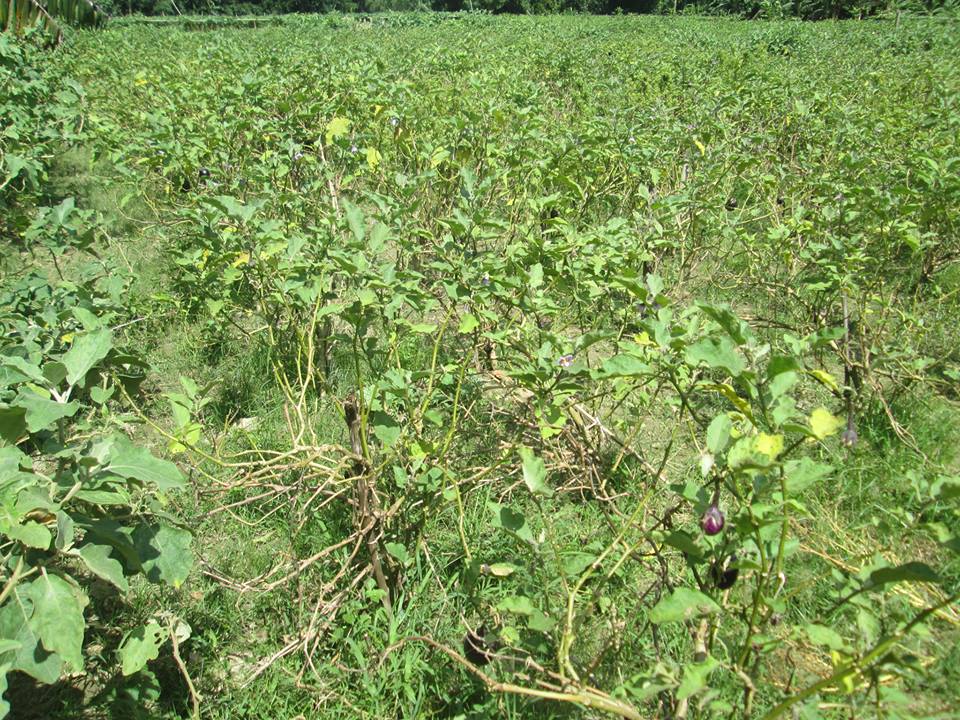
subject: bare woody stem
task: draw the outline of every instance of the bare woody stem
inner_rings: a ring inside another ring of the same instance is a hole
[[[356,482],[357,504],[357,529],[361,536],[365,536],[373,574],[379,588],[383,593],[383,603],[388,613],[392,613],[390,587],[383,569],[377,532],[379,524],[376,493],[371,486],[370,469],[364,453],[365,444],[362,440],[360,414],[356,399],[352,394],[343,403],[344,413],[350,436],[351,447],[356,458],[352,470]]]

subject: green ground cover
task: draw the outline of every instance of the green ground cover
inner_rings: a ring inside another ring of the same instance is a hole
[[[958,403],[960,290],[960,34],[944,20],[805,24],[693,18],[410,16],[289,16],[253,24],[127,23],[72,34],[64,48],[45,53],[2,37],[0,173],[0,482],[3,582],[0,598],[0,660],[13,717],[385,718],[390,717],[953,717],[960,702],[960,483]]]

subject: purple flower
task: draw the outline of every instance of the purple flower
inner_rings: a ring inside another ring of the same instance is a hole
[[[352,154],[356,154],[358,151],[358,147],[354,144],[350,146],[350,151]]]
[[[711,504],[709,508],[706,510],[701,519],[701,527],[705,534],[711,536],[716,535],[723,530],[725,523],[725,516],[716,504]]]
[[[400,121],[398,117],[395,116],[390,118],[390,123],[393,127],[397,127],[398,126]]]
[[[489,276],[489,274],[485,273],[482,277],[480,281],[481,285],[485,287],[489,286],[491,284],[491,280]]]
[[[574,354],[565,354],[558,359],[558,365],[562,368],[567,368],[571,367],[574,362]]]
[[[303,157],[303,153],[301,152],[296,152],[293,156],[293,160],[296,161],[300,161]]]

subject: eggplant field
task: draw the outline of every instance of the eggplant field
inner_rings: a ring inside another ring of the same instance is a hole
[[[94,4],[98,26],[0,32],[0,717],[49,720],[558,719],[956,719],[960,703],[960,29],[955,16],[907,14],[822,22],[683,15],[529,16],[463,12],[109,18]],[[3,12],[48,13],[55,7],[9,1]]]

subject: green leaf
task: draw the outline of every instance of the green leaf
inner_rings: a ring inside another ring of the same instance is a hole
[[[262,206],[264,201],[255,201],[248,204],[232,196],[218,195],[206,201],[228,215],[231,219],[241,223],[248,223]]]
[[[73,542],[75,533],[75,524],[73,518],[64,511],[60,510],[56,512],[57,518],[57,535],[55,544],[56,550],[64,551],[70,548]]]
[[[0,656],[6,653],[16,651],[22,647],[21,643],[15,640],[0,638]]]
[[[729,417],[725,413],[715,417],[711,422],[707,431],[707,446],[711,453],[716,455],[726,448],[730,438],[732,427],[732,423]]]
[[[26,455],[15,446],[8,446],[6,447],[0,447],[0,475],[7,473],[17,473],[21,467],[30,467],[30,458]]]
[[[545,465],[542,459],[536,456],[530,448],[524,447],[520,447],[519,452],[522,462],[523,480],[532,494],[547,497],[552,497],[554,491],[545,483],[547,473]]]
[[[29,521],[21,525],[14,524],[9,527],[6,534],[12,539],[20,542],[29,547],[44,550],[48,549],[52,541],[52,535],[48,529],[44,526],[32,521]]]
[[[193,556],[190,550],[191,534],[187,531],[161,523],[160,525],[140,525],[134,530],[132,539],[140,560],[143,572],[150,582],[163,582],[178,588],[187,577],[193,564]]]
[[[175,464],[155,457],[145,448],[136,446],[124,436],[118,436],[111,439],[108,462],[101,472],[111,473],[130,480],[136,480],[154,485],[161,490],[177,489],[183,487],[184,479],[182,474]]]
[[[351,203],[345,202],[346,216],[349,226],[358,244],[363,241],[365,234],[365,224],[362,210]]]
[[[0,438],[12,445],[17,443],[26,433],[25,409],[21,407],[0,406]]]
[[[403,544],[394,542],[385,542],[384,546],[388,553],[392,557],[405,566],[410,561],[410,557],[406,548]]]
[[[370,420],[372,427],[372,431],[375,437],[388,447],[392,446],[400,438],[402,431],[402,427],[395,419],[386,413],[378,411],[370,414]]]
[[[597,556],[591,553],[577,551],[564,555],[562,568],[565,576],[572,578],[578,577],[597,560]]]
[[[459,323],[458,332],[462,334],[466,334],[470,333],[479,326],[479,321],[473,314],[466,314]]]
[[[685,621],[698,616],[712,614],[720,611],[720,608],[713,599],[701,592],[688,588],[681,587],[676,589],[671,595],[663,597],[651,610],[649,616],[650,621],[656,624]]]
[[[118,650],[123,675],[128,676],[140,671],[146,666],[148,662],[158,657],[160,648],[167,638],[166,633],[156,621],[151,620],[148,624],[137,628],[126,637]]]
[[[703,361],[708,367],[724,370],[734,377],[739,376],[746,368],[745,362],[730,339],[725,337],[718,339],[706,338],[687,349],[686,356],[689,363],[696,365]]]
[[[720,662],[708,654],[705,660],[685,665],[682,680],[677,691],[677,699],[682,700],[690,697],[706,687],[709,676],[712,672],[720,666]]]
[[[693,538],[687,532],[680,530],[675,530],[663,539],[664,544],[671,546],[695,558],[699,558],[703,556],[703,550],[698,546]]]
[[[10,663],[0,663],[0,720],[8,716],[10,709],[10,705],[3,696],[8,689],[7,678],[6,676],[11,667]],[[13,642],[11,641],[0,641],[0,643]],[[20,643],[15,643],[18,648]],[[0,651],[1,656],[3,651]]]
[[[115,391],[115,387],[112,385],[106,388],[102,388],[98,386],[90,388],[90,396],[92,401],[97,404],[104,404],[112,397]]]
[[[806,633],[812,642],[817,645],[828,647],[833,650],[842,651],[845,649],[846,645],[843,639],[840,635],[830,628],[819,624],[807,624],[804,629]]]
[[[62,362],[67,370],[66,380],[70,385],[74,385],[84,378],[89,371],[105,358],[113,346],[112,333],[107,327],[94,332],[85,334],[75,338],[72,347],[62,356]]]
[[[595,374],[598,379],[606,379],[622,377],[634,377],[645,376],[651,374],[651,366],[636,357],[628,354],[618,354],[606,360],[601,367]]]
[[[5,384],[12,385],[19,383],[29,381],[42,385],[46,384],[46,379],[40,368],[20,357],[14,356],[4,356],[0,361],[0,368],[6,371],[5,376]]]
[[[18,515],[24,516],[34,510],[43,510],[54,514],[60,509],[60,505],[51,499],[49,487],[41,487],[35,483],[39,477],[27,473],[17,476],[25,483],[29,483],[29,486],[24,486],[16,500],[15,510]]]
[[[528,280],[528,284],[530,288],[537,288],[542,285],[544,276],[543,267],[540,263],[536,263],[529,269]]]
[[[15,401],[15,405],[24,408],[27,428],[32,433],[48,428],[62,418],[71,417],[76,413],[80,406],[77,402],[61,403],[43,397],[29,390],[22,390],[18,395]]]
[[[111,547],[105,545],[87,544],[70,553],[80,557],[91,571],[99,577],[111,583],[125,593],[130,589],[123,572],[123,568],[120,562],[110,556]]]
[[[204,302],[211,317],[215,317],[222,311],[225,301],[211,298],[206,298]]]
[[[10,664],[0,664],[0,720],[7,717],[10,711],[10,704],[4,697],[5,694],[8,688],[7,677],[7,673],[10,669]]]
[[[889,584],[900,582],[915,582],[940,583],[940,576],[931,568],[922,562],[909,562],[898,566],[882,568],[872,571],[869,576],[869,582],[872,587],[882,587]]]
[[[527,626],[530,630],[547,633],[551,631],[556,626],[556,620],[548,616],[536,607],[527,619]]]
[[[59,656],[44,649],[35,630],[30,623],[34,606],[29,586],[22,586],[15,589],[13,599],[0,607],[0,637],[19,645],[18,649],[4,652],[0,657],[0,662],[10,665],[12,669],[21,671],[46,684],[52,684],[59,679],[63,663]]]
[[[60,577],[50,572],[32,581],[29,587],[29,593],[34,605],[34,611],[30,623],[43,645],[48,651],[58,654],[74,672],[81,672],[83,668],[82,647],[85,625],[83,610],[88,601],[81,591]]]
[[[930,493],[931,497],[944,501],[949,501],[960,497],[960,476],[939,476],[930,486]]]
[[[773,376],[770,380],[768,386],[770,393],[772,399],[776,400],[788,392],[799,379],[799,373],[794,371],[786,371]]]
[[[528,616],[532,615],[536,609],[532,601],[527,596],[509,596],[504,598],[498,603],[497,608],[503,611]]]
[[[509,507],[500,505],[489,501],[488,506],[493,513],[493,517],[492,524],[496,527],[502,529],[523,541],[531,545],[536,544],[533,535],[532,531],[523,514],[514,510]]]
[[[790,493],[798,493],[819,482],[833,472],[832,466],[814,461],[808,457],[804,457],[798,460],[787,461],[784,465],[784,470],[788,489]]]

